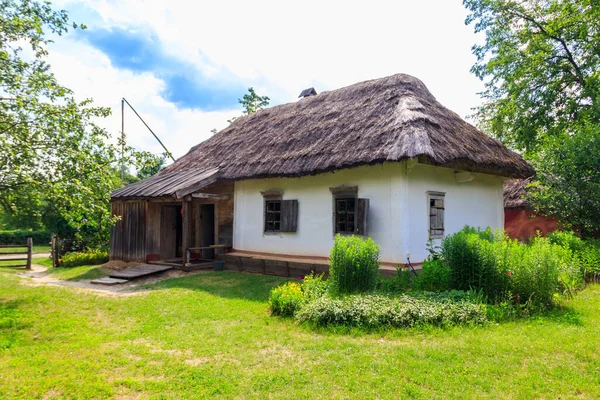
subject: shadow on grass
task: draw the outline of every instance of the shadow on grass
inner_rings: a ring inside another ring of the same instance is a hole
[[[271,288],[281,284],[290,279],[276,276],[256,275],[230,271],[224,271],[222,272],[215,272],[203,273],[186,277],[169,279],[149,285],[142,286],[143,288],[155,290],[160,289],[181,288],[206,292],[216,296],[234,299],[242,299],[259,302],[267,302]]]
[[[95,279],[103,277],[107,275],[99,266],[92,268],[86,266],[82,267],[67,267],[49,268],[46,273],[49,275],[61,280],[73,281],[84,280],[88,280]]]

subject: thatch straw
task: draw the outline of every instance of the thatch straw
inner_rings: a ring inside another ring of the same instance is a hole
[[[533,174],[532,168],[518,155],[483,133],[437,102],[421,81],[409,75],[400,74],[364,82],[267,109],[238,119],[227,128],[196,146],[164,171],[179,171],[193,169],[219,168],[219,178],[229,180],[286,176],[291,177],[315,174],[344,168],[398,161],[417,157],[422,162],[459,169],[483,172],[508,177],[527,177]]]
[[[526,186],[531,182],[532,178],[528,178],[526,179],[515,179],[507,180],[504,184],[504,208],[525,208],[529,206],[529,202],[523,197],[526,193]]]

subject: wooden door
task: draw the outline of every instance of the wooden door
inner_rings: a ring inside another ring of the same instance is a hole
[[[161,213],[160,230],[161,234],[160,239],[160,258],[164,260],[176,257],[177,253],[177,243],[178,235],[177,230],[178,220],[177,215],[179,207],[171,205],[163,205],[161,208]]]

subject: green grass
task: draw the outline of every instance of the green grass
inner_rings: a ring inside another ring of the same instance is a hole
[[[34,245],[32,250],[33,250],[34,255],[36,253],[48,253],[51,251],[50,246],[44,245],[46,246],[40,245]],[[1,247],[0,252],[13,253],[17,253],[26,251],[26,248],[22,247],[15,247],[13,248],[2,248]]]
[[[400,330],[366,334],[359,331],[339,335],[329,330],[315,331],[286,320],[268,316],[266,304],[270,288],[282,283],[285,279],[229,272],[214,272],[163,281],[149,287],[151,291],[132,296],[115,297],[64,287],[22,285],[13,270],[0,268],[0,398],[284,398],[556,398],[597,398],[600,394],[600,336],[600,285],[591,285],[559,311],[537,318],[481,327],[443,329]]]

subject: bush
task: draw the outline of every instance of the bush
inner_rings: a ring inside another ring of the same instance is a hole
[[[470,227],[466,227],[461,231],[446,237],[442,242],[440,255],[444,263],[451,271],[450,287],[457,290],[482,289],[485,295],[492,299],[499,297],[508,289],[508,280],[506,274],[506,268],[513,260],[509,257],[514,253],[510,251],[517,248],[518,242],[505,239],[501,234],[493,234],[489,228],[485,231],[480,231]],[[501,243],[500,247],[496,243]]]
[[[570,246],[579,246],[577,240],[568,235],[557,236],[553,239],[537,237],[532,240],[529,245],[521,244],[499,233],[491,234],[491,230],[478,231],[466,226],[464,230],[444,238],[441,248],[441,259],[451,271],[450,287],[457,290],[480,289],[485,297],[494,302],[503,301],[508,293],[512,293],[523,301],[546,306],[551,305],[554,294],[561,293],[571,294],[582,284],[581,264],[579,256],[571,251]],[[553,244],[552,239],[563,244],[564,245]]]
[[[84,265],[93,265],[102,264],[108,262],[109,257],[107,251],[95,250],[90,250],[88,251],[67,253],[59,259],[59,264],[63,267],[72,267]]]
[[[414,289],[421,290],[439,292],[445,291],[449,289],[452,275],[451,269],[439,259],[427,259],[422,266],[422,272],[416,279],[414,283]]]
[[[375,289],[377,283],[379,264],[378,265],[379,251],[379,246],[374,243],[370,238],[365,239],[355,236],[341,236],[338,234],[335,239],[334,245],[330,254],[330,270],[331,288],[334,293],[343,294],[371,291]]]
[[[312,273],[304,277],[301,287],[304,302],[306,302],[316,298],[321,297],[327,293],[329,286],[329,281],[323,279],[323,274],[316,275]]]
[[[27,238],[31,237],[34,245],[42,245],[47,246],[51,239],[51,233],[46,231],[0,231],[0,245],[27,245]]]
[[[268,305],[272,315],[289,316],[293,316],[303,299],[303,295],[300,282],[288,282],[280,286],[273,288],[270,293]]]
[[[581,270],[585,277],[590,279],[595,277],[600,274],[600,241],[596,240],[583,240],[576,236],[573,231],[556,231],[549,234],[548,237],[551,242],[571,250],[579,257]]]
[[[480,324],[486,322],[486,306],[482,304],[477,304],[467,301],[438,301],[433,299],[417,298],[404,295],[396,298],[386,296],[367,294],[358,294],[336,299],[328,295],[318,298],[304,305],[296,314],[297,321],[308,322],[318,326],[339,325],[350,327],[380,328],[385,327],[405,328],[424,325],[441,326],[449,326],[461,324]]]

